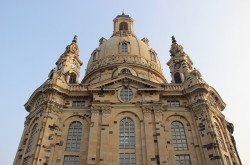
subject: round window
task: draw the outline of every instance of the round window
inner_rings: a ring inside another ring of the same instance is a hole
[[[120,91],[120,99],[124,102],[129,102],[133,97],[133,91],[129,88],[124,87],[124,89],[123,87]]]

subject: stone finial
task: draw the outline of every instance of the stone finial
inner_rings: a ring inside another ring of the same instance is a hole
[[[170,51],[171,55],[169,56],[173,56],[172,57],[178,54],[178,55],[182,55],[184,53],[183,48],[181,45],[177,44],[177,42],[174,36],[170,37],[172,38],[172,43]]]
[[[174,36],[170,37],[172,38],[172,44],[177,43],[177,42]]]
[[[146,44],[149,45],[149,41],[148,38],[145,37],[140,40],[142,41]]]
[[[123,8],[122,15],[125,15],[124,9]]]
[[[77,37],[79,36],[75,35],[74,36],[74,37],[72,41],[72,42],[77,43]]]

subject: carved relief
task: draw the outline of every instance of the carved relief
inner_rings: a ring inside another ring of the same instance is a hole
[[[101,110],[104,118],[108,117],[111,113],[111,107],[109,106],[104,106],[100,108],[102,109]]]
[[[163,109],[161,105],[157,105],[153,106],[153,109],[155,116],[159,117],[162,116]]]
[[[42,93],[37,99],[34,104],[34,109],[36,109],[41,105],[48,100],[47,96],[46,95]]]
[[[152,112],[152,106],[143,106],[142,109],[142,111],[144,115],[144,117],[149,118]]]
[[[111,64],[120,63],[125,61],[137,64],[143,65],[159,72],[160,73],[161,73],[161,69],[160,68],[156,63],[147,61],[147,60],[141,57],[130,55],[132,56],[116,56],[108,57],[104,59],[99,60],[92,63],[91,64],[87,71],[87,74],[93,70]]]
[[[96,119],[98,117],[101,110],[101,107],[99,106],[92,106],[91,109],[91,115],[93,119]]]

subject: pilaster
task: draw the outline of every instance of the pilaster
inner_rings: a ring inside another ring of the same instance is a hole
[[[101,110],[99,106],[92,106],[91,109],[91,123],[90,127],[89,142],[88,154],[87,163],[89,165],[97,165],[99,162],[99,156],[100,158],[99,149],[100,148],[99,146],[100,144],[99,143],[100,137],[99,139],[100,131],[100,120],[101,120],[100,116],[100,112]]]
[[[206,164],[211,165],[209,164],[219,165],[223,165],[223,163],[220,152],[219,147],[214,136],[213,126],[212,125],[211,116],[209,112],[209,108],[207,104],[205,102],[201,102],[197,104],[195,104],[192,106],[192,110],[194,115],[196,125],[198,129],[198,133],[200,144],[199,146],[202,148],[203,153],[205,161]]]
[[[160,105],[158,106],[154,106],[153,109],[154,114],[155,118],[155,122],[156,130],[155,135],[157,138],[158,151],[160,164],[165,165],[163,164],[167,164],[167,157],[166,152],[167,154],[166,145],[166,140],[163,121],[163,111],[161,106]]]
[[[111,107],[109,106],[101,106],[101,125],[101,136],[100,153],[100,165],[111,165],[113,164],[112,161],[109,161],[109,158],[113,156],[108,154],[112,152],[108,151],[110,150],[109,139],[109,125],[110,121]]]
[[[156,152],[155,154],[154,138],[153,136],[154,132],[152,124],[153,124],[152,108],[149,106],[143,106],[142,108],[144,123],[144,129],[145,135],[146,147],[147,165],[156,165],[155,158]]]

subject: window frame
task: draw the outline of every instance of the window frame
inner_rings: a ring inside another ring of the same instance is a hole
[[[175,155],[175,161],[176,165],[180,165],[185,164],[185,165],[192,165],[191,158],[189,154],[182,154],[178,155]],[[183,163],[180,161],[184,160],[186,162]],[[187,163],[186,161],[189,161],[188,164]],[[182,158],[180,157],[184,157],[184,159]],[[178,156],[178,160],[177,158]],[[189,159],[186,159],[187,158]]]
[[[128,53],[128,43],[124,42],[122,43],[121,44],[121,53]]]
[[[37,136],[38,131],[39,131],[38,127],[38,123],[35,123],[32,128],[30,132],[29,139],[28,140],[26,149],[25,154],[26,154],[31,152],[33,147],[34,147],[34,143]]]
[[[180,107],[181,105],[180,106],[180,101],[178,100],[169,100],[168,102],[167,100],[167,105],[170,107]]]
[[[85,107],[85,101],[83,100],[73,100],[72,102],[72,106],[71,107],[76,109]]]
[[[120,120],[119,129],[119,148],[122,149],[129,149],[127,148],[131,149],[135,148],[135,123],[132,119],[128,117],[125,117]],[[125,140],[122,140],[123,139]]]
[[[186,135],[185,128],[182,122],[178,121],[173,121],[171,124],[171,132],[173,148],[176,151],[184,151],[189,150],[188,145],[187,137]]]
[[[218,144],[220,147],[221,148],[225,151],[226,151],[226,145],[224,139],[224,137],[218,124],[216,123],[215,122],[214,130],[216,135],[216,139],[218,143]]]
[[[77,155],[64,155],[63,161],[63,165],[79,165],[79,163],[80,157]],[[72,163],[71,161],[72,160],[70,160],[66,162],[65,161],[66,158],[71,159],[69,158],[74,158]]]
[[[129,103],[134,97],[134,93],[133,89],[132,89],[129,87],[123,87],[119,89],[118,94],[118,98],[119,98],[121,102],[125,103]]]
[[[119,165],[136,165],[136,154],[134,153],[119,153]]]
[[[65,151],[72,152],[80,152],[82,137],[83,139],[83,124],[79,121],[74,121],[70,123],[68,129],[67,139],[66,140]],[[75,124],[77,125],[74,125]]]

